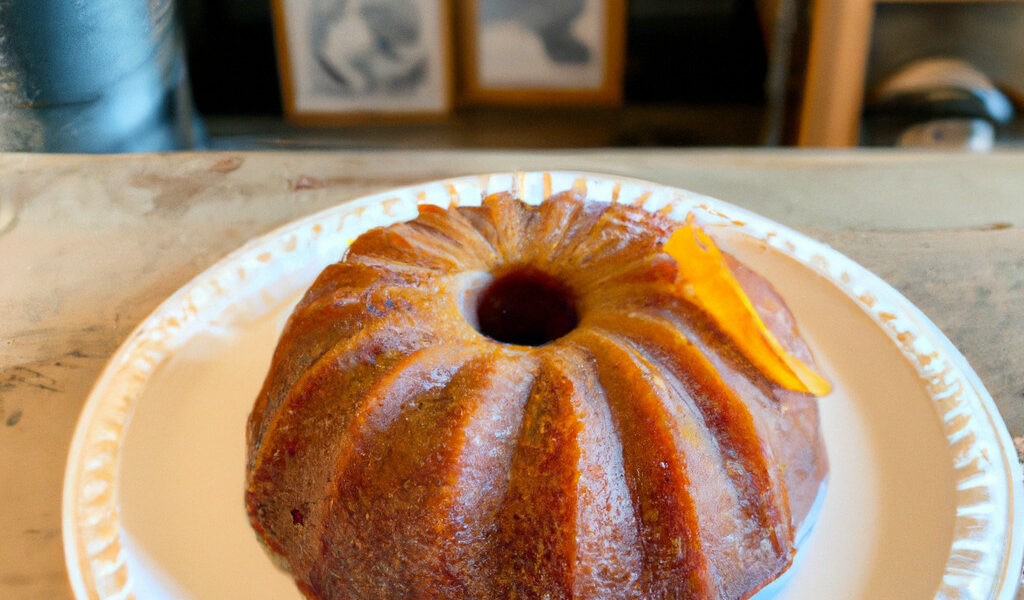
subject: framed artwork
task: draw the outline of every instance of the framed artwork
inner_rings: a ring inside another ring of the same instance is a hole
[[[625,37],[626,0],[458,0],[460,44],[460,101],[469,104],[616,104],[621,103]]]
[[[448,0],[273,0],[275,35],[286,119],[301,125],[332,125],[441,117],[450,110],[452,97],[451,38]]]

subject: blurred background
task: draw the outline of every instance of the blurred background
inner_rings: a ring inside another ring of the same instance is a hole
[[[1024,1],[724,0],[191,0],[99,0],[91,4],[54,0],[5,0],[0,3],[0,92],[0,142],[6,149],[109,152],[198,148],[569,148],[651,146],[928,146],[980,151],[1022,144],[1024,101]]]

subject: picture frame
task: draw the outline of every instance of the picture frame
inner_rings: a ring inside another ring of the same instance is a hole
[[[454,92],[451,12],[448,0],[272,0],[275,39],[285,117],[289,122],[308,126],[378,123],[442,119],[451,111]]]
[[[625,45],[626,0],[458,0],[460,103],[468,105],[617,105],[621,103]]]

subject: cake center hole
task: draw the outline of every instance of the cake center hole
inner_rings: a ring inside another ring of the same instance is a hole
[[[481,333],[497,341],[517,345],[539,346],[559,338],[573,330],[579,322],[573,297],[569,290],[558,280],[536,269],[522,268],[498,276],[480,293],[477,309],[477,324]]]

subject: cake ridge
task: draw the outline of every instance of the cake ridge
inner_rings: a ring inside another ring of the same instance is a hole
[[[578,435],[581,452],[577,465],[579,473],[576,492],[580,499],[577,506],[574,597],[615,598],[643,598],[643,551],[640,545],[640,530],[626,478],[621,439],[617,431],[609,401],[600,383],[593,357],[587,350],[574,343],[569,343],[552,350],[572,371],[579,393],[573,396],[574,406],[583,426]],[[616,557],[614,561],[607,560],[608,555]]]
[[[553,353],[535,350],[539,365],[523,411],[522,422],[513,452],[506,492],[498,517],[498,528],[492,543],[506,551],[499,558],[495,597],[542,597],[546,592],[553,598],[570,598],[574,584],[575,538],[578,498],[574,493],[578,480],[578,434],[581,426],[571,401],[575,383]]]
[[[630,346],[642,355],[645,351],[662,350],[662,354],[682,359],[671,361],[652,355],[651,362],[667,375],[671,375],[684,386],[682,390],[693,402],[693,410],[700,415],[718,446],[724,459],[741,463],[738,469],[726,469],[728,476],[738,487],[738,497],[754,498],[748,505],[757,511],[752,516],[768,535],[776,554],[787,557],[792,547],[792,527],[784,532],[781,539],[772,524],[790,522],[788,504],[784,487],[772,474],[770,466],[776,461],[770,445],[755,443],[765,437],[748,403],[741,402],[711,364],[706,355],[674,328],[668,327],[664,321],[651,319],[646,322],[649,326],[641,341],[635,327],[632,334],[626,334]],[[637,321],[643,317],[626,317]],[[688,367],[683,374],[683,364]],[[740,486],[747,488],[744,493]]]
[[[423,205],[419,211],[419,217],[412,223],[446,237],[458,248],[464,251],[469,249],[475,258],[482,264],[493,263],[497,256],[497,251],[487,238],[468,220],[458,211],[450,213],[432,205]],[[463,235],[455,236],[453,232],[445,231],[445,225],[454,225]]]
[[[510,192],[501,192],[490,196],[481,205],[481,210],[487,217],[496,235],[494,244],[500,256],[506,263],[514,262],[519,258],[524,258],[520,246],[523,216],[531,208],[517,200]]]
[[[698,529],[696,501],[691,486],[691,465],[686,459],[686,453],[700,452],[705,439],[695,439],[693,444],[681,437],[679,417],[662,400],[662,394],[642,364],[636,362],[636,356],[614,339],[591,327],[574,332],[573,340],[587,349],[595,359],[595,367],[606,393],[622,450],[627,484],[636,515],[644,562],[643,585],[647,597],[663,597],[666,583],[673,582],[697,597],[704,597],[711,588],[711,573]]]
[[[802,443],[812,443],[811,439],[793,441],[791,431],[781,431],[767,424],[779,410],[786,410],[799,402],[816,402],[813,398],[801,393],[783,389],[775,385],[750,364],[742,353],[733,350],[725,338],[714,337],[712,332],[698,328],[684,336],[684,324],[675,321],[671,312],[636,311],[631,317],[638,319],[649,319],[653,323],[658,323],[670,335],[677,335],[680,344],[690,344],[708,363],[709,372],[729,381],[729,387],[737,397],[742,396],[745,400],[739,403],[754,415],[754,421],[761,424],[757,439],[764,441],[766,451],[775,453],[777,447],[785,448],[787,442],[793,442],[793,448],[800,448]],[[781,485],[789,518],[780,521],[790,523],[790,529],[796,532],[796,527],[803,519],[816,494],[811,493],[804,504],[794,507],[793,499],[789,497],[790,482]],[[776,452],[767,462],[781,466],[779,478],[786,479],[795,465],[787,463],[800,457],[795,453],[779,456]],[[809,467],[819,470],[816,476],[821,477],[827,469],[827,460],[822,455],[820,463],[814,462]],[[672,365],[671,361],[662,359],[661,363],[668,367]]]
[[[436,478],[429,477],[428,462],[438,460],[437,456],[421,456],[416,463],[402,462],[402,453],[418,449],[395,443],[395,437],[408,428],[409,420],[420,413],[444,409],[450,388],[467,366],[480,356],[479,351],[452,344],[422,348],[409,355],[410,361],[390,371],[388,378],[366,394],[368,401],[363,403],[338,439],[339,451],[330,470],[333,474],[324,487],[324,495],[334,499],[333,525],[324,529],[323,541],[335,549],[335,554],[347,571],[359,574],[365,580],[388,569],[395,592],[415,589],[422,572],[416,569],[434,541],[433,528],[422,519],[426,497],[436,485]],[[408,503],[375,500],[389,493],[411,495]],[[416,478],[399,481],[403,469],[426,469]],[[408,546],[405,554],[396,554],[386,550],[400,540]],[[388,561],[381,561],[361,549],[372,548],[388,557]],[[422,387],[415,384],[427,378],[431,384]],[[408,443],[429,441],[422,436]],[[369,527],[367,522],[377,523],[379,527]],[[322,564],[314,563],[312,568],[321,568]]]
[[[415,352],[416,343],[392,342],[392,348],[378,354],[374,364],[366,364],[347,354],[348,364],[342,363],[346,376],[328,385],[315,386],[289,398],[291,402],[279,414],[272,427],[268,427],[264,446],[274,448],[273,452],[261,451],[251,472],[250,491],[268,497],[271,502],[278,502],[277,510],[270,514],[263,514],[250,503],[250,518],[254,524],[259,523],[270,539],[279,545],[292,546],[301,543],[320,520],[321,512],[317,507],[315,500],[334,497],[321,491],[314,478],[303,477],[303,471],[292,466],[296,463],[322,464],[337,456],[338,445],[324,446],[306,442],[323,440],[335,432],[345,431],[361,405],[354,402],[344,402],[353,394],[362,390],[367,394],[389,374],[395,372],[407,357],[406,352]],[[301,430],[281,415],[287,415],[307,426]],[[377,340],[366,338],[359,343],[380,344]],[[326,485],[331,478],[324,472],[322,485]],[[329,394],[341,387],[347,394]],[[275,477],[275,469],[282,469],[284,475]],[[292,533],[297,538],[288,543],[286,538]],[[414,341],[419,338],[419,332],[412,332]],[[367,381],[369,375],[375,376],[372,381]]]
[[[390,310],[369,326],[363,327],[347,336],[341,331],[333,342],[328,344],[302,368],[301,373],[288,385],[288,393],[281,395],[268,419],[264,411],[259,428],[253,432],[256,437],[249,442],[257,453],[263,441],[273,425],[283,414],[281,408],[286,406],[299,395],[308,390],[309,383],[324,369],[330,368],[341,352],[354,352],[364,344],[374,344],[378,342],[374,336],[388,329],[399,331],[403,334],[416,333],[430,337],[430,331],[420,331],[415,327],[416,323],[400,306],[398,310]],[[360,298],[352,304],[358,305],[364,310],[358,311],[357,315],[366,315],[367,298]],[[405,322],[394,323],[404,318]],[[265,389],[260,396],[269,392]]]
[[[369,254],[391,263],[406,263],[436,273],[448,273],[462,268],[460,257],[426,238],[430,235],[423,231],[415,229],[406,223],[397,223],[391,226],[372,229],[355,240],[349,248],[347,254],[355,256]]]
[[[325,353],[353,332],[341,325],[350,324],[353,317],[365,315],[366,296],[388,283],[395,285],[404,279],[392,272],[375,267],[350,263],[337,263],[326,268],[303,297],[286,323],[281,342],[275,351],[270,370],[248,421],[247,434],[249,448],[248,465],[250,470],[255,461],[255,452],[260,446],[270,421],[288,395],[281,390],[289,390],[303,373]],[[320,350],[310,353],[305,351],[311,343],[317,344]],[[424,294],[411,284],[407,286],[411,293]],[[276,356],[290,356],[290,362],[277,361]],[[300,347],[304,350],[296,355],[294,349]],[[359,290],[359,294],[353,294],[353,290]],[[353,283],[362,283],[354,288]]]
[[[575,191],[569,190],[552,196],[536,208],[539,218],[534,221],[531,228],[526,235],[533,240],[536,247],[534,260],[553,261],[552,253],[563,241],[567,237],[566,232],[568,225],[574,222],[585,206]]]
[[[560,202],[574,202],[580,204],[579,210],[575,211],[571,221],[558,245],[546,258],[550,262],[554,263],[571,264],[570,258],[572,254],[580,244],[579,236],[589,233],[597,223],[612,206],[622,206],[581,201],[579,193],[575,191],[554,196]]]
[[[498,526],[498,519],[507,491],[506,474],[511,467],[514,450],[521,428],[523,411],[534,381],[530,361],[521,361],[502,356],[489,363],[483,357],[481,366],[487,367],[489,389],[497,390],[501,385],[512,385],[510,394],[481,398],[484,388],[477,388],[477,394],[466,395],[476,403],[477,410],[458,433],[464,436],[457,460],[459,464],[444,488],[431,499],[427,514],[446,511],[445,530],[438,534],[446,544],[441,565],[449,581],[456,582],[468,597],[482,597],[495,592],[492,588],[494,576],[498,568],[494,544],[488,543]],[[498,417],[509,417],[505,427],[495,426]],[[492,420],[488,423],[482,422],[487,416]],[[469,459],[482,456],[477,462]],[[466,435],[472,430],[474,437]],[[490,442],[495,446],[487,449]]]

